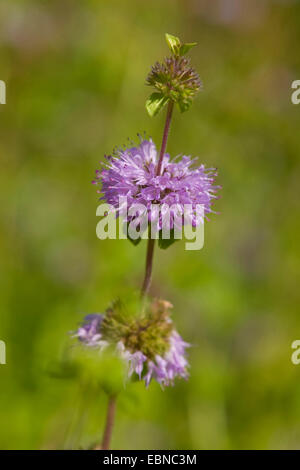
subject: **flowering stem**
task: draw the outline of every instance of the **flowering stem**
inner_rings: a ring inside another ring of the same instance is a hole
[[[160,175],[161,171],[161,168],[164,154],[166,149],[170,126],[173,110],[174,104],[172,100],[170,100],[168,104],[166,119],[163,135],[162,143],[157,168],[157,175]]]
[[[141,293],[142,298],[146,296],[149,290],[151,282],[152,269],[153,261],[154,248],[155,244],[155,239],[149,238],[148,240],[147,249],[146,262],[145,275],[142,288]]]
[[[102,440],[101,449],[104,450],[109,450],[112,432],[112,430],[114,422],[116,405],[116,397],[114,396],[110,396],[109,398],[107,410],[106,421],[105,427]]]
[[[148,238],[146,261],[145,274],[143,283],[141,293],[143,299],[148,293],[150,287],[151,281],[152,270],[155,240],[154,238]],[[164,154],[165,154],[170,127],[174,104],[172,101],[169,101],[167,111],[165,125],[163,135],[161,148],[159,156],[159,159],[156,172],[157,176],[159,176],[161,172],[161,168]]]

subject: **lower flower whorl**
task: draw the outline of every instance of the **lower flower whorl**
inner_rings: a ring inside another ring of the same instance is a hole
[[[156,380],[161,386],[173,385],[175,377],[188,378],[188,362],[186,358],[186,349],[190,345],[184,341],[176,330],[170,317],[170,310],[172,306],[169,302],[162,300],[154,300],[145,310],[142,316],[137,318],[129,315],[121,302],[117,302],[103,314],[94,314],[86,316],[83,323],[76,332],[75,336],[88,347],[102,347],[113,343],[118,354],[127,363],[127,374],[129,379],[134,373],[148,386],[152,379]]]

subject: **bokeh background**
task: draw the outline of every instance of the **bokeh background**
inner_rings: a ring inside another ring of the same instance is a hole
[[[147,391],[142,383],[130,385],[120,396],[112,445],[116,449],[275,449],[300,447],[300,366],[291,364],[291,341],[300,338],[299,279],[299,198],[300,106],[291,105],[291,82],[300,78],[300,1],[266,0],[75,0],[0,0],[0,78],[7,83],[7,105],[0,105],[1,205],[1,253],[0,338],[7,343],[7,365],[0,365],[0,449],[86,448],[101,438],[107,398],[103,391],[88,386],[66,367],[60,366],[70,345],[68,332],[75,329],[83,314],[102,311],[120,293],[140,286],[144,270],[145,242],[135,248],[127,241],[100,241],[95,237],[97,196],[90,182],[105,153],[145,130],[160,145],[164,115],[150,119],[143,106],[150,91],[144,84],[151,64],[168,53],[163,33],[176,34],[186,42],[197,41],[199,46],[191,52],[193,62],[205,86],[188,113],[174,115],[168,149],[171,154],[198,155],[204,164],[218,167],[223,196],[214,207],[218,212],[205,227],[205,247],[199,252],[185,251],[181,241],[166,251],[156,252],[152,293],[174,303],[174,320],[182,336],[194,346],[190,351],[191,374],[189,382],[182,381],[164,391],[154,382]],[[100,379],[114,378],[114,370],[106,365],[98,369]]]

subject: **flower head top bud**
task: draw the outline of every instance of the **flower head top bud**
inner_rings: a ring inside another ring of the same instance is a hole
[[[105,345],[113,344],[121,358],[126,362],[129,378],[135,373],[141,379],[145,380],[147,387],[153,377],[163,386],[172,385],[176,376],[186,378],[188,377],[187,369],[188,365],[185,355],[185,350],[189,345],[184,342],[176,330],[170,317],[170,310],[172,306],[169,302],[162,300],[154,300],[145,310],[141,316],[132,315],[120,301],[116,302],[102,315],[88,315],[84,320],[83,324],[78,330],[75,336],[88,347],[97,347],[101,348]]]
[[[190,59],[184,56],[197,43],[182,44],[179,39],[166,33],[167,43],[172,53],[172,57],[166,57],[162,63],[157,62],[153,65],[149,74],[146,80],[146,84],[155,88],[156,91],[150,96],[146,102],[146,108],[151,117],[156,115],[164,106],[168,101],[172,101],[177,104],[181,112],[188,110],[191,104],[193,99],[200,89],[202,84],[198,74],[190,65]]]

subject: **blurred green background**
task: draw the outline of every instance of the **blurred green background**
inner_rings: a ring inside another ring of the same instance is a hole
[[[105,392],[90,389],[73,377],[57,377],[51,372],[70,346],[68,332],[75,329],[83,314],[103,311],[117,294],[140,286],[144,270],[145,241],[136,248],[126,241],[100,241],[95,237],[97,196],[90,182],[105,152],[146,130],[160,145],[164,114],[150,120],[143,106],[150,90],[143,85],[151,64],[168,53],[163,34],[168,32],[199,44],[190,54],[205,86],[188,113],[174,115],[168,149],[171,154],[198,155],[204,164],[217,167],[223,196],[214,207],[218,212],[205,227],[205,247],[200,252],[185,251],[182,241],[166,251],[156,252],[152,293],[174,303],[174,320],[181,335],[194,346],[190,349],[191,376],[189,382],[181,381],[164,391],[154,382],[147,391],[142,383],[129,385],[119,401],[112,445],[114,449],[197,449],[300,448],[300,368],[291,363],[291,341],[300,338],[299,251],[299,198],[300,106],[291,105],[291,82],[300,78],[300,1],[266,0],[129,0],[62,0],[36,1],[0,0],[0,79],[7,83],[7,105],[0,105],[1,205],[1,251],[0,338],[7,343],[7,365],[0,365],[0,449],[86,448],[101,437],[107,399]],[[99,376],[114,377],[113,369],[99,368]]]

